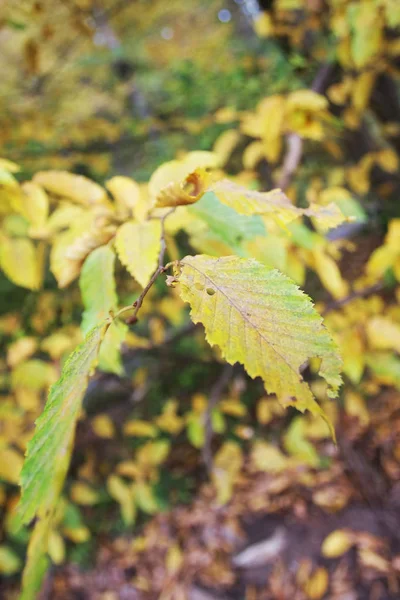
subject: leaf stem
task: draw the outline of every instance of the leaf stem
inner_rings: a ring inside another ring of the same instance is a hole
[[[171,264],[164,266],[164,262],[166,250],[165,229],[165,219],[174,212],[176,207],[174,207],[162,216],[161,221],[161,228],[160,249],[158,259],[158,265],[146,286],[144,288],[139,296],[132,305],[124,307],[116,313],[115,317],[119,317],[126,312],[133,309],[133,314],[126,320],[127,324],[135,324],[138,320],[138,313],[148,292],[154,284],[159,275],[163,273]]]

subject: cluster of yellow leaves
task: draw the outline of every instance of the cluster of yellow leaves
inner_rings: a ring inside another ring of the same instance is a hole
[[[260,102],[254,113],[250,113],[242,117],[241,131],[248,136],[260,139],[247,147],[243,157],[244,168],[252,169],[263,157],[275,164],[281,155],[284,135],[291,133],[295,133],[304,138],[321,141],[324,134],[324,125],[329,122],[328,102],[325,97],[310,90],[298,90],[285,96],[279,95],[270,96]]]

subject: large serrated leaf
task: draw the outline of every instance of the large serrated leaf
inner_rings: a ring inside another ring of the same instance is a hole
[[[160,250],[162,229],[160,220],[149,220],[151,221],[140,222],[130,221],[125,223],[118,229],[115,243],[119,258],[126,267],[129,272],[139,283],[143,287],[145,287],[154,271],[156,270]]]
[[[95,249],[84,262],[79,280],[83,304],[85,308],[82,321],[82,330],[85,335],[90,329],[100,322],[106,319],[111,311],[117,308],[118,301],[114,276],[115,254],[109,246],[105,245]],[[104,338],[99,355],[99,368],[105,371],[121,374],[123,370],[120,352],[121,344],[125,338],[127,331],[127,327],[123,322],[112,323]]]
[[[185,257],[180,263],[180,271],[176,276],[180,283],[180,294],[183,300],[190,303],[192,321],[204,324],[207,340],[212,345],[217,344],[229,363],[241,362],[251,377],[261,376],[269,393],[275,393],[284,406],[292,405],[302,411],[309,409],[313,414],[325,415],[313,396],[310,388],[301,376],[301,368],[311,357],[319,357],[321,361],[319,372],[328,384],[328,396],[336,397],[341,381],[341,363],[336,346],[322,323],[322,318],[315,310],[311,301],[289,278],[275,269],[270,269],[252,259],[248,260],[235,257],[223,257],[218,259],[202,255]]]
[[[104,322],[91,330],[84,340],[70,356],[64,366],[61,377],[51,388],[43,414],[37,419],[35,433],[28,445],[25,462],[22,470],[20,479],[22,490],[22,495],[18,508],[18,523],[28,523],[36,514],[45,515],[52,509],[60,493],[68,466],[68,458],[74,436],[76,423],[81,407],[89,376],[96,363],[101,342],[109,324]]]

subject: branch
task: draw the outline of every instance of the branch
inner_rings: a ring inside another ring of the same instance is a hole
[[[346,305],[355,299],[360,298],[366,297],[380,291],[384,288],[383,282],[379,282],[371,286],[355,291],[351,293],[347,296],[341,299],[334,301],[326,307],[322,313],[323,317],[331,312],[336,310],[341,307]]]
[[[213,433],[212,424],[212,412],[216,405],[217,405],[224,390],[232,376],[233,372],[233,366],[229,364],[226,364],[223,369],[219,377],[211,389],[204,420],[205,434],[205,440],[202,452],[202,457],[207,470],[209,474],[212,472],[212,456],[211,445]]]
[[[166,250],[165,229],[165,220],[175,209],[175,207],[169,210],[161,219],[161,227],[162,229],[160,243],[160,249],[157,268],[151,277],[149,281],[137,299],[132,306],[126,307],[120,310],[115,316],[119,316],[128,310],[134,309],[133,315],[126,320],[127,324],[135,324],[138,320],[137,316],[145,297],[155,282],[159,275],[163,273],[166,269],[164,265],[164,259]]]
[[[303,152],[303,139],[297,134],[291,133],[286,136],[287,150],[283,161],[282,168],[277,184],[278,187],[284,190],[290,185],[291,180],[301,161]],[[322,93],[326,87],[328,80],[333,68],[333,64],[325,64],[318,71],[310,88],[315,92]]]

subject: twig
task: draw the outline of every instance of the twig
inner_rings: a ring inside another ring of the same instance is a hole
[[[303,139],[297,134],[291,133],[286,136],[287,147],[287,151],[283,161],[282,168],[277,184],[280,189],[285,190],[290,184],[293,175],[297,169],[301,161],[303,152]],[[310,88],[315,92],[322,93],[326,87],[326,83],[330,75],[333,68],[333,64],[325,64],[318,71]]]
[[[165,220],[175,209],[175,207],[170,210],[162,217],[161,222],[161,231],[160,250],[158,260],[158,266],[157,268],[151,277],[148,283],[143,290],[136,301],[133,303],[134,313],[127,321],[128,324],[132,324],[136,323],[138,319],[137,316],[140,309],[143,303],[145,297],[155,282],[159,275],[165,271],[164,260],[166,250],[165,229]]]
[[[211,389],[204,420],[205,438],[202,454],[203,461],[209,474],[212,472],[212,456],[211,445],[213,433],[212,424],[212,412],[219,401],[224,390],[232,376],[233,370],[233,366],[226,363],[219,377]]]
[[[284,191],[290,184],[293,175],[301,161],[303,149],[303,139],[297,134],[291,133],[286,136],[287,150],[284,159],[280,176],[278,180],[278,187]]]
[[[354,299],[366,297],[380,291],[384,288],[383,282],[379,282],[371,286],[355,291],[351,293],[347,296],[341,299],[334,301],[326,307],[322,313],[323,316],[335,310],[344,306],[349,303]]]

